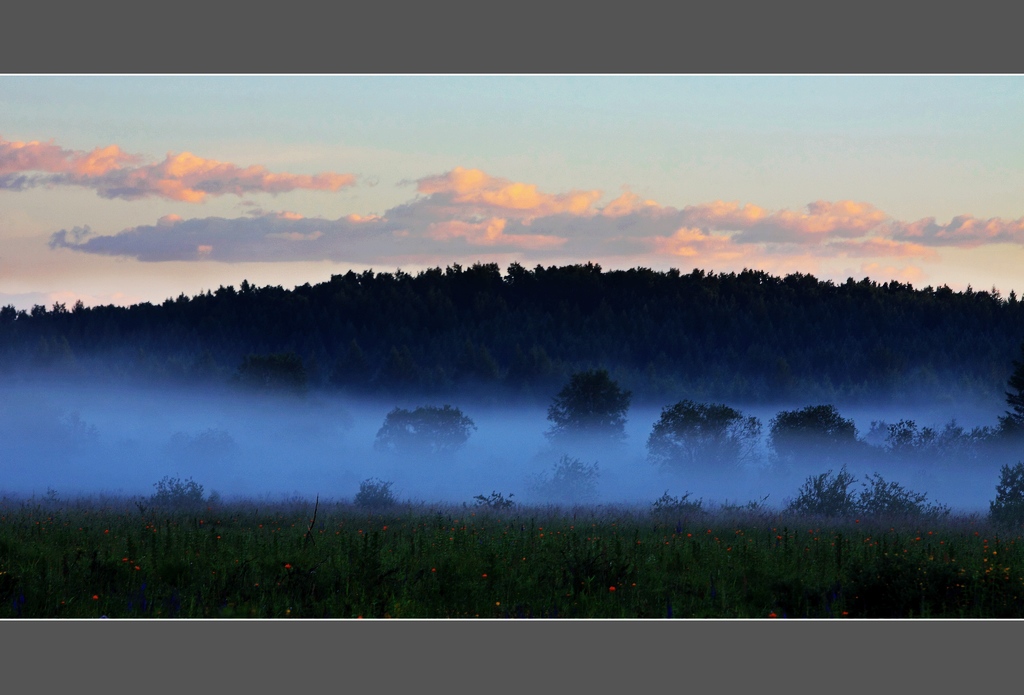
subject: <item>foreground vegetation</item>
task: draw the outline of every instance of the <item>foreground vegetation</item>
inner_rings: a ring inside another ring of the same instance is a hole
[[[397,505],[374,510],[349,504],[299,501],[273,504],[207,502],[189,510],[125,499],[0,499],[0,618],[57,618],[323,618],[815,618],[1024,618],[1024,557],[1019,526],[997,525],[983,518],[942,515],[868,519],[797,515],[758,507],[708,509],[667,495],[648,510],[608,507],[522,508],[497,492],[464,506]]]

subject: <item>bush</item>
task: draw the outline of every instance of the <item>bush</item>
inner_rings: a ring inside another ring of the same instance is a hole
[[[945,505],[927,504],[927,494],[917,493],[906,489],[896,482],[886,482],[880,474],[867,475],[858,500],[856,512],[866,516],[902,516],[947,515],[951,512]]]
[[[996,498],[990,504],[990,518],[993,522],[1010,525],[1019,525],[1024,523],[1024,460],[1012,466],[1003,465],[1000,472],[1000,480],[996,488]]]
[[[150,498],[151,505],[177,510],[188,509],[195,509],[201,507],[204,501],[204,488],[191,478],[184,480],[178,477],[166,476],[154,484],[156,491]]]
[[[379,479],[371,478],[360,482],[359,492],[354,497],[354,503],[359,506],[374,509],[388,508],[398,502],[391,489],[393,485],[393,481],[383,481]]]
[[[494,510],[503,511],[514,509],[517,504],[510,499],[515,496],[511,492],[507,498],[501,493],[493,491],[490,496],[478,495],[474,497],[477,507],[483,507]]]
[[[831,470],[816,476],[809,476],[799,491],[798,497],[789,503],[787,511],[804,514],[827,516],[841,516],[853,514],[857,509],[857,502],[849,488],[857,479],[846,471],[845,465],[838,474],[833,474]]]
[[[703,507],[703,500],[699,499],[694,501],[689,500],[691,493],[687,492],[679,497],[674,497],[669,495],[668,490],[666,490],[662,497],[658,498],[652,505],[652,512],[659,514],[675,514],[696,513],[702,511]]]
[[[688,399],[664,408],[648,439],[648,459],[665,467],[693,466],[710,466],[715,467],[736,466],[751,456],[761,435],[761,422],[755,417],[745,417],[738,411],[723,404],[698,404]]]
[[[564,454],[553,468],[551,478],[542,475],[531,486],[535,492],[550,500],[565,501],[572,504],[587,502],[593,500],[597,495],[597,481],[599,477],[599,468],[597,463],[591,464],[585,464],[579,459]]]
[[[388,413],[382,426],[377,434],[374,446],[378,451],[413,454],[417,453],[440,454],[451,453],[463,446],[476,426],[471,419],[465,416],[460,409],[447,405],[442,407],[428,406],[419,407],[412,411],[396,408]]]

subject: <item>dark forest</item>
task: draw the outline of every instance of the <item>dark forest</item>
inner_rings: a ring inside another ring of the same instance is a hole
[[[0,309],[0,378],[7,380],[42,371],[60,379],[131,379],[151,383],[230,383],[269,369],[283,375],[287,387],[378,394],[466,395],[546,401],[571,372],[604,367],[640,402],[659,403],[674,397],[765,403],[788,399],[890,402],[962,398],[1000,399],[1024,336],[1024,305],[1013,292],[979,291],[851,279],[839,284],[802,274],[777,277],[754,269],[736,273],[657,271],[641,268],[607,271],[593,263],[555,267],[510,265],[504,274],[496,263],[434,268],[417,273],[349,272],[316,285],[255,287],[248,283],[131,307],[38,305],[25,312],[8,305]]]

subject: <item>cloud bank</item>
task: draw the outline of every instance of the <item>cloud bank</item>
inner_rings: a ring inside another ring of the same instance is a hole
[[[188,152],[168,153],[163,161],[146,165],[140,155],[128,154],[115,145],[84,151],[64,149],[52,143],[7,141],[0,137],[0,190],[18,191],[36,187],[72,185],[94,189],[100,197],[132,200],[151,197],[194,203],[202,202],[206,197],[230,194],[241,196],[253,193],[284,193],[298,189],[328,191],[336,191],[355,184],[355,175],[325,172],[313,175],[274,173],[259,165],[240,167],[234,164],[200,157]]]
[[[941,247],[973,247],[985,243],[1024,243],[1024,221],[959,217],[944,226],[929,218],[911,222],[896,220],[868,203],[847,200],[810,202],[801,210],[769,210],[753,204],[718,200],[681,208],[664,206],[627,191],[601,206],[601,190],[577,190],[556,194],[540,191],[538,186],[495,177],[476,169],[456,168],[446,173],[417,180],[417,196],[379,216],[351,215],[337,219],[307,218],[295,212],[259,212],[239,219],[164,217],[155,224],[130,228],[114,234],[96,235],[87,226],[53,233],[49,246],[99,254],[130,257],[143,261],[213,260],[227,262],[298,261],[332,261],[358,263],[391,263],[404,258],[445,260],[473,254],[516,254],[525,259],[576,261],[595,258],[684,260],[699,265],[744,262],[749,266],[771,267],[783,259],[851,258],[879,268],[878,261],[935,260]],[[101,166],[116,167],[120,152],[88,153]],[[209,192],[235,192],[245,187],[218,177],[220,188],[206,183]],[[70,166],[87,166],[68,156],[47,155]],[[911,265],[900,272],[912,277],[919,271]]]

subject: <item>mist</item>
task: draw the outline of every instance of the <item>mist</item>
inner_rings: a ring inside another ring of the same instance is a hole
[[[56,496],[63,500],[96,495],[132,497],[153,495],[155,483],[166,476],[196,480],[208,495],[215,491],[225,500],[352,499],[365,479],[389,480],[399,501],[475,504],[474,497],[496,492],[524,504],[636,505],[646,508],[665,493],[704,500],[705,507],[761,501],[767,507],[781,510],[808,476],[839,468],[833,463],[807,459],[779,465],[766,444],[769,421],[780,411],[810,404],[790,402],[735,408],[760,419],[765,429],[754,456],[738,469],[666,471],[647,460],[646,442],[661,407],[637,404],[628,411],[624,439],[615,443],[576,442],[555,446],[544,436],[550,426],[545,405],[506,406],[467,398],[362,398],[318,392],[298,397],[239,390],[40,383],[0,384],[0,493],[21,496]],[[1020,452],[1007,451],[959,465],[900,464],[882,458],[873,447],[870,455],[843,461],[857,478],[876,472],[960,513],[987,513],[1002,464],[1017,462]],[[376,435],[391,409],[446,404],[458,407],[477,426],[462,449],[443,455],[399,455],[374,449]],[[888,405],[877,408],[834,403],[843,416],[854,420],[862,440],[876,421],[914,420],[919,425],[940,429],[953,418],[964,428],[995,425],[1005,403],[938,403],[925,407]],[[595,486],[583,499],[559,493],[549,482],[559,461],[566,455],[596,469]]]

